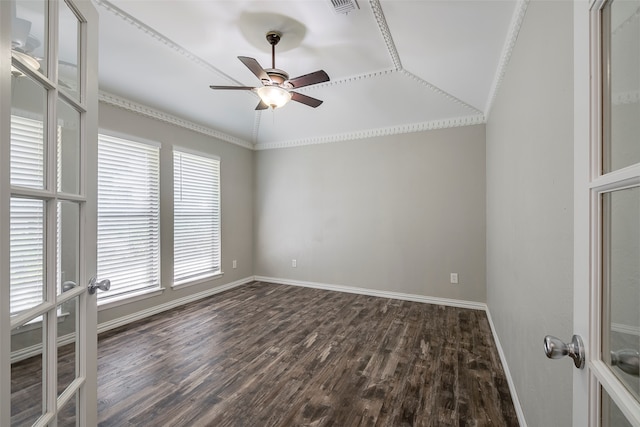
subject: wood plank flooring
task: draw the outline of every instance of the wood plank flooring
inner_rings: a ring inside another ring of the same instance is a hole
[[[99,426],[465,426],[518,426],[507,384],[484,312],[478,311],[335,292],[255,282],[125,326],[101,335],[99,341]]]

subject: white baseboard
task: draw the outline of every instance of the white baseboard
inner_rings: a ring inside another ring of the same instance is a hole
[[[180,298],[137,312],[99,324],[97,330],[99,334],[107,331],[127,324],[180,306],[192,302],[202,299],[206,297],[232,289],[254,281],[254,277],[252,276],[246,278],[197,293]]]
[[[265,282],[312,288],[342,292],[394,299],[417,302],[441,305],[479,310],[487,310],[486,304],[478,302],[425,296],[420,295],[378,290],[356,287],[295,280],[260,276],[255,276],[255,280]]]
[[[516,412],[520,427],[527,427],[527,425],[522,408],[515,387],[507,362],[506,357],[504,353],[493,322],[488,307],[486,309],[486,313],[492,333],[499,355],[510,391],[514,407]]]

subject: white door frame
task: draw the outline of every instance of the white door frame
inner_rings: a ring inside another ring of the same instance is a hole
[[[634,398],[614,376],[607,365],[600,357],[602,320],[601,315],[601,241],[602,237],[600,192],[616,188],[625,183],[640,182],[640,166],[636,165],[600,176],[602,160],[601,149],[602,122],[601,89],[602,60],[601,56],[599,11],[606,0],[574,0],[574,229],[574,333],[583,336],[586,353],[586,369],[573,371],[573,427],[597,427],[601,425],[600,386],[606,388],[613,400],[633,425],[640,426],[640,409]]]

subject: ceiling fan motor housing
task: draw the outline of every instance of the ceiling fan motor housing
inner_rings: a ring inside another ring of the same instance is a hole
[[[285,71],[278,69],[269,68],[264,70],[270,78],[273,83],[278,85],[282,87],[292,88],[293,86],[289,84],[284,83],[289,79],[289,75]],[[265,84],[272,84],[268,82],[262,82]]]

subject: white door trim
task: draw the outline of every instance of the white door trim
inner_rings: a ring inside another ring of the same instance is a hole
[[[589,213],[590,207],[589,192],[586,191],[590,178],[590,121],[589,98],[590,88],[589,71],[590,63],[589,0],[574,0],[574,20],[573,24],[574,42],[574,204],[574,333],[583,337],[588,361],[590,352],[589,329],[589,313],[583,309],[589,306],[589,251],[590,243],[589,239],[590,223]],[[573,427],[584,427],[589,425],[589,381],[588,368],[581,371],[575,369],[573,377]]]

